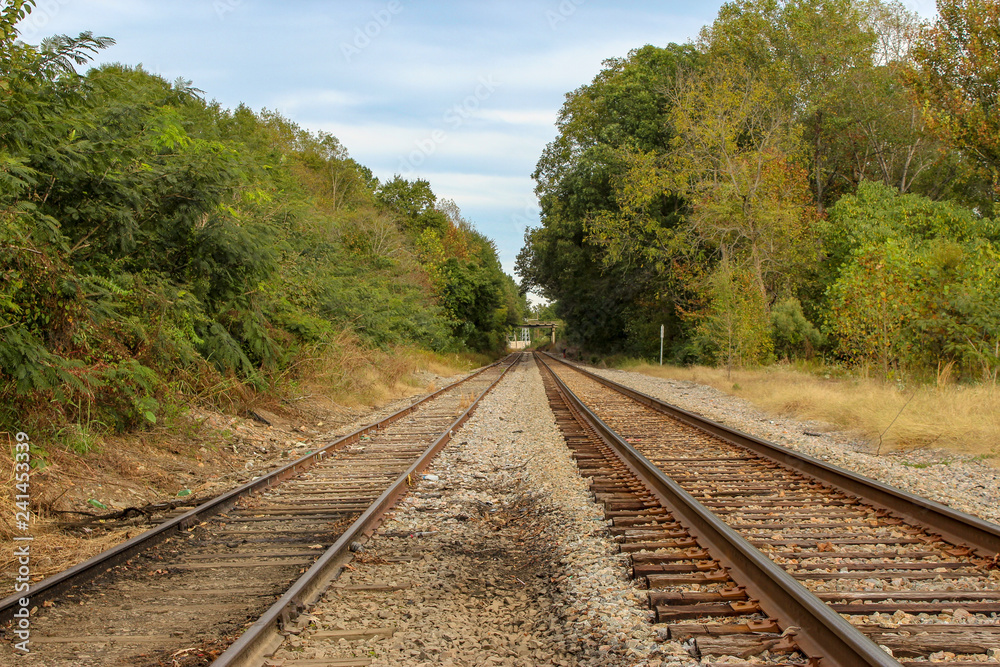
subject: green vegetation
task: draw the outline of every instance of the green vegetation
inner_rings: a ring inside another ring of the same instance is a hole
[[[1000,365],[1000,304],[998,300],[1000,221],[993,218],[1000,193],[998,4],[987,0],[939,0],[939,20],[925,25],[899,3],[880,0],[736,0],[726,3],[694,44],[636,48],[627,58],[610,60],[592,82],[568,94],[558,121],[559,135],[543,152],[534,175],[542,209],[542,225],[528,231],[517,265],[524,289],[535,289],[554,301],[573,344],[595,353],[655,358],[660,324],[666,324],[668,355],[676,363],[715,363],[729,369],[765,364],[777,358],[823,358],[875,371],[881,378],[935,378],[945,371],[966,379],[995,382]]]
[[[451,202],[439,202],[426,181],[380,183],[329,134],[307,132],[274,112],[224,108],[206,101],[185,81],[168,82],[137,67],[109,64],[79,75],[75,69],[113,41],[88,34],[54,37],[35,47],[17,42],[16,24],[34,5],[29,1],[5,2],[0,22],[0,430],[34,429],[33,438],[51,434],[80,451],[92,447],[95,434],[155,425],[170,404],[195,398],[235,408],[247,395],[277,389],[318,360],[343,358],[345,349],[393,349],[400,345],[438,351],[500,352],[510,324],[519,321],[526,306],[513,281],[502,273],[492,242],[476,231]]]

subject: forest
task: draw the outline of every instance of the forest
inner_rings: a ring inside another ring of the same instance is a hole
[[[528,230],[516,267],[523,286],[553,300],[573,344],[593,353],[656,358],[661,323],[666,326],[667,354],[674,362],[746,367],[775,361],[820,359],[889,379],[934,377],[943,370],[968,380],[995,383],[1000,365],[1000,191],[1000,4],[993,0],[939,0],[936,20],[926,23],[900,3],[877,0],[738,0],[726,3],[692,43],[637,47],[624,58],[607,60],[592,82],[568,93],[558,118],[558,136],[546,147],[533,174],[542,211],[540,226]]]
[[[31,0],[5,2],[0,13],[0,432],[31,429],[37,439],[53,437],[72,449],[87,449],[87,433],[143,429],[190,399],[273,391],[339,348],[392,350],[402,348],[496,354],[504,349],[510,324],[521,320],[527,303],[512,278],[502,272],[494,244],[463,217],[454,202],[438,199],[426,180],[379,182],[333,135],[306,131],[276,112],[221,108],[184,80],[169,82],[136,66],[109,65],[78,71],[114,40],[89,34],[50,37],[37,46],[19,42],[17,26],[35,4]]]

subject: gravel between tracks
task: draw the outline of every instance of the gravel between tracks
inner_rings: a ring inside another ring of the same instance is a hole
[[[399,508],[395,509],[312,614],[312,624],[298,636],[289,637],[269,664],[291,667],[299,661],[371,656],[373,665],[620,665],[697,665],[681,644],[659,641],[645,606],[645,594],[627,579],[624,559],[608,536],[602,510],[592,501],[549,411],[536,367],[518,367],[488,397]],[[979,462],[928,452],[891,453],[878,457],[860,451],[868,446],[838,432],[813,436],[823,425],[776,417],[709,387],[619,371],[597,371],[604,376],[720,422],[993,521],[1000,519],[1000,474]],[[349,641],[321,637],[323,632],[359,629],[391,628],[392,636]],[[870,621],[890,626],[899,619],[874,618]]]
[[[402,504],[394,511],[312,613],[313,623],[297,637],[289,637],[269,664],[293,666],[297,661],[371,656],[375,665],[642,665],[697,665],[679,643],[659,642],[645,605],[645,595],[626,577],[626,558],[618,553],[607,532],[602,510],[592,502],[585,480],[580,477],[548,409],[539,373],[533,365],[517,367],[482,403],[472,418],[442,453]],[[322,632],[360,628],[392,628],[392,637],[352,641],[322,638]],[[356,590],[381,585],[396,590]]]
[[[814,422],[804,422],[763,412],[745,400],[730,396],[714,388],[690,382],[653,378],[642,374],[617,370],[588,369],[602,376],[733,428],[807,454],[833,464],[991,521],[1000,523],[1000,471],[982,462],[950,452],[929,449],[883,453],[880,457],[869,453],[874,447],[843,432],[826,432],[830,426]],[[818,435],[806,435],[806,431]]]

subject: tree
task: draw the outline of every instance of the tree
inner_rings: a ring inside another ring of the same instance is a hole
[[[447,217],[435,208],[437,199],[428,181],[421,179],[410,182],[397,175],[393,180],[381,185],[375,193],[376,201],[388,209],[400,215],[403,228],[417,236],[426,229],[432,229],[441,234],[447,229]]]
[[[757,365],[769,359],[773,348],[768,319],[768,305],[753,274],[735,267],[725,259],[708,277],[705,291],[709,305],[698,314],[698,322],[696,343],[700,345],[704,356],[718,363],[724,364],[729,375],[733,368]]]
[[[657,156],[668,150],[673,133],[665,118],[669,107],[668,91],[678,70],[693,65],[698,57],[692,47],[672,44],[662,49],[648,45],[632,51],[627,58],[608,60],[592,82],[568,94],[558,119],[559,136],[545,148],[533,175],[542,210],[542,227],[528,231],[515,269],[522,279],[522,291],[537,290],[557,302],[558,311],[575,343],[597,351],[631,350],[635,353],[650,353],[652,343],[631,333],[644,321],[667,321],[674,336],[678,320],[669,302],[676,290],[667,259],[658,265],[643,261],[639,253],[620,253],[604,240],[600,221],[607,215],[625,221],[632,219],[622,208],[628,199],[619,189],[628,182],[625,176],[644,156]],[[642,203],[643,229],[667,239],[680,220],[679,203],[667,195]],[[644,250],[643,241],[630,242],[629,250]]]
[[[333,213],[345,208],[364,202],[370,198],[370,172],[350,158],[347,150],[342,146],[337,138],[325,132],[320,132],[314,137],[307,132],[301,130],[297,139],[299,146],[300,162],[305,169],[299,177],[312,179],[311,188],[321,197],[320,201],[326,209]]]
[[[347,339],[368,346],[418,345],[433,349],[499,349],[510,317],[519,317],[521,304],[509,279],[502,276],[494,247],[467,224],[453,225],[435,206],[429,183],[396,181],[376,199],[377,180],[332,135],[310,133],[272,111],[255,113],[243,105],[231,111],[204,100],[187,80],[169,82],[138,67],[109,64],[79,75],[76,69],[112,40],[87,34],[46,39],[40,47],[15,43],[16,23],[33,3],[9,1],[0,6],[0,381],[0,428],[9,430],[27,415],[37,421],[38,434],[82,432],[61,427],[75,422],[85,430],[122,430],[155,423],[161,402],[195,398],[205,387],[224,388],[234,406],[256,391],[272,388],[322,351]],[[426,231],[439,241],[453,279],[436,292],[428,270],[418,262],[417,238]]]
[[[770,89],[790,119],[799,125],[813,192],[820,213],[863,180],[878,179],[893,187],[934,197],[959,196],[971,202],[981,201],[981,186],[970,172],[968,163],[945,150],[928,126],[906,83],[921,25],[919,17],[899,3],[876,0],[741,0],[724,4],[715,22],[701,32],[700,45],[715,68],[741,67]]]
[[[811,358],[816,350],[825,344],[824,337],[814,325],[806,319],[801,303],[797,298],[789,297],[775,304],[771,309],[771,336],[773,340],[776,354],[783,356],[787,359],[796,358]]]
[[[692,203],[685,230],[700,242],[719,252],[720,261],[748,268],[766,304],[775,292],[791,287],[787,282],[800,272],[795,266],[812,259],[809,219],[813,213],[804,170],[795,163],[801,148],[798,130],[784,113],[772,92],[751,74],[731,67],[694,78],[679,88],[671,116],[677,135],[668,161],[670,177],[665,184]]]
[[[5,0],[0,10],[0,71],[10,71],[19,50],[16,45],[18,33],[17,24],[29,15],[35,5],[35,0]]]
[[[553,299],[573,341],[598,352],[627,351],[641,355],[654,322],[667,321],[675,359],[707,358],[731,366],[769,358],[773,333],[782,354],[807,354],[818,345],[828,345],[848,361],[878,365],[884,374],[952,361],[969,374],[975,366],[988,375],[995,338],[989,298],[974,280],[992,284],[994,184],[977,165],[997,165],[997,4],[991,0],[942,0],[942,19],[922,37],[920,19],[898,2],[881,0],[732,0],[692,46],[644,47],[606,64],[591,83],[568,94],[558,120],[559,135],[543,152],[534,174],[542,210],[541,227],[528,230],[517,264],[523,290],[534,289]],[[809,321],[826,320],[827,341]],[[864,294],[866,274],[877,289]]]
[[[993,181],[995,192],[1000,195],[1000,54],[1000,4],[993,0],[938,0],[938,19],[921,36],[914,50],[917,67],[908,80],[919,100],[923,103],[929,122],[960,150],[969,154],[988,171]]]
[[[774,96],[774,103],[783,108],[786,115],[801,124],[804,146],[808,153],[812,187],[821,211],[829,197],[827,190],[835,181],[839,166],[833,162],[830,153],[830,140],[839,131],[836,117],[831,114],[830,105],[842,97],[843,77],[853,70],[870,66],[875,36],[865,25],[860,3],[850,0],[736,0],[722,5],[714,23],[702,31],[698,42],[715,68],[747,73]]]
[[[996,374],[1000,336],[1000,312],[996,307],[996,290],[1000,283],[1000,265],[996,262],[1000,230],[999,222],[979,217],[974,212],[948,202],[937,202],[912,194],[902,195],[879,183],[863,183],[856,195],[846,196],[833,207],[823,232],[832,273],[826,295],[826,331],[836,340],[838,353],[851,363],[875,365],[885,378],[895,371],[928,369],[944,363],[955,363],[958,372],[988,378]]]
[[[874,364],[880,369],[881,377],[889,379],[891,370],[897,369],[905,351],[906,341],[903,333],[916,301],[916,280],[910,247],[889,240],[881,244],[862,246],[852,253],[851,261],[843,268],[828,293],[828,306],[827,331],[837,339],[839,352],[847,360],[857,365]]]

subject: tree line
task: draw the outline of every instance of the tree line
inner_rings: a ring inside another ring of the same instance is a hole
[[[80,75],[76,70],[113,40],[91,34],[52,37],[36,47],[17,41],[17,23],[31,11],[33,2],[7,1],[0,10],[0,430],[20,430],[29,421],[44,432],[82,423],[117,431],[154,424],[165,407],[217,385],[263,391],[293,377],[304,359],[317,357],[346,340],[368,347],[418,346],[430,350],[496,353],[504,349],[509,324],[520,321],[526,304],[512,278],[502,272],[494,244],[464,219],[454,202],[439,200],[426,180],[380,182],[331,135],[306,131],[276,112],[221,108],[184,80],[169,82],[138,67],[105,64]]]
[[[1000,220],[996,219],[1000,178],[1000,5],[994,0],[939,0],[937,20],[927,23],[898,3],[879,0],[737,0],[726,4],[692,44],[638,47],[625,58],[608,60],[593,81],[568,94],[558,118],[558,136],[545,148],[534,173],[542,211],[541,225],[528,231],[516,266],[523,285],[553,299],[575,342],[595,352],[650,356],[656,352],[660,323],[666,324],[670,352],[675,362],[750,365],[815,355],[876,370],[883,376],[922,375],[946,367],[967,377],[995,381],[1000,361]]]

